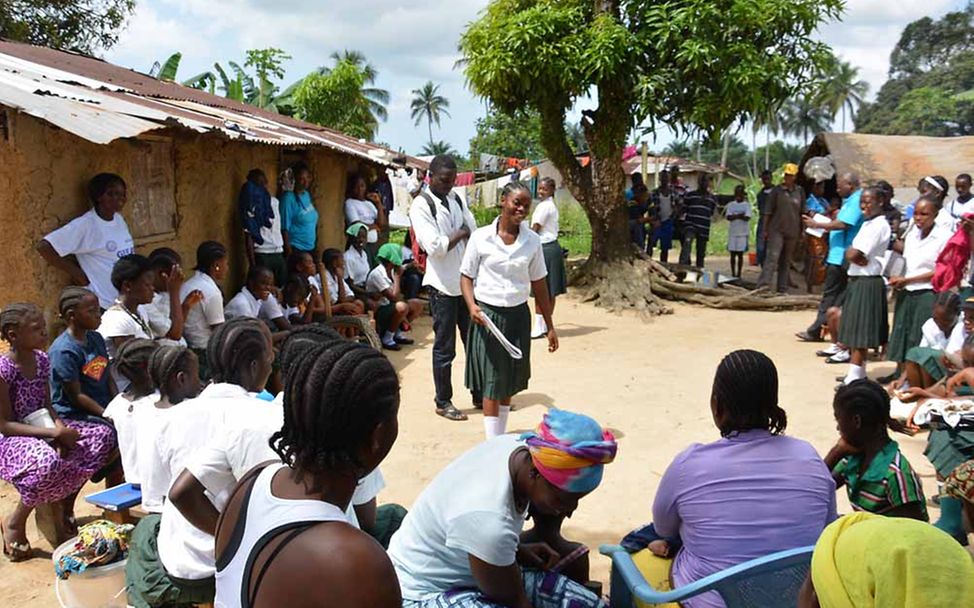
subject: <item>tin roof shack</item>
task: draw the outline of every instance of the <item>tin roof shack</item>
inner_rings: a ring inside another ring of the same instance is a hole
[[[319,246],[344,246],[343,202],[348,176],[357,172],[368,173],[403,165],[426,168],[426,163],[327,129],[173,83],[163,81],[86,56],[0,40],[0,231],[4,236],[5,259],[0,272],[0,304],[25,300],[41,304],[51,318],[58,294],[69,278],[47,266],[35,251],[35,244],[47,233],[89,209],[85,188],[89,178],[102,171],[120,174],[128,183],[128,202],[123,212],[141,254],[166,245],[182,254],[185,269],[194,266],[196,246],[204,240],[219,240],[231,251],[231,277],[224,289],[230,297],[246,271],[240,224],[236,212],[236,196],[250,169],[262,168],[273,183],[283,169],[299,159],[308,163],[316,179],[311,191],[320,215]]]

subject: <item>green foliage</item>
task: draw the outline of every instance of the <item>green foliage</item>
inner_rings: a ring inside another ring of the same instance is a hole
[[[2,0],[0,4],[0,38],[43,46],[92,54],[101,49],[109,49],[117,42],[119,33],[135,6],[134,0]]]
[[[742,175],[746,175],[751,161],[751,152],[747,145],[736,136],[731,136],[726,162],[726,167],[732,172]],[[703,143],[700,147],[700,161],[720,166],[723,156],[724,145],[720,139],[712,139]],[[696,145],[687,140],[673,141],[663,149],[663,155],[679,157],[692,160],[697,158]]]
[[[868,83],[859,79],[859,69],[846,62],[834,59],[826,69],[822,83],[816,101],[827,109],[832,119],[841,114],[842,120],[842,130],[845,131],[846,113],[853,114],[857,108],[862,104],[869,88]]]
[[[926,17],[909,24],[904,30],[892,54],[889,78],[879,91],[874,102],[862,104],[856,117],[856,131],[866,133],[891,134],[965,135],[974,134],[974,103],[956,96],[974,88],[974,2],[962,10],[950,13],[936,21]],[[931,102],[932,107],[923,107],[923,101]]]
[[[162,80],[175,81],[182,57],[181,52],[175,52],[163,62],[156,61],[150,70],[149,75]]]
[[[439,85],[434,85],[432,81],[428,81],[423,87],[412,91],[414,96],[411,102],[411,116],[415,121],[417,127],[424,118],[427,122],[429,130],[429,137],[430,147],[434,145],[432,133],[432,126],[434,122],[439,128],[442,114],[450,118],[448,110],[449,100],[438,93]]]
[[[758,147],[755,151],[756,156],[763,159],[767,157],[768,161],[767,166],[771,168],[779,168],[788,163],[799,163],[803,155],[805,150],[803,146],[796,144],[792,144],[779,140],[775,140],[768,145]]]
[[[547,156],[541,142],[541,119],[538,111],[526,110],[508,114],[501,112],[490,112],[485,117],[476,119],[476,133],[470,141],[470,158],[479,158],[479,153],[487,153],[499,156],[519,158],[542,159]]]
[[[423,145],[424,146],[421,153],[424,156],[432,156],[446,154],[456,157],[461,156],[452,147],[448,142],[442,141],[438,141]]]
[[[247,102],[262,108],[267,108],[273,104],[275,94],[279,91],[279,87],[270,79],[283,79],[285,72],[282,64],[292,58],[281,49],[273,48],[248,50],[246,54],[245,67],[251,67],[255,69],[257,77],[257,85],[255,89],[256,98]]]
[[[803,96],[796,99],[790,99],[783,107],[780,116],[780,124],[782,131],[785,135],[793,135],[800,138],[807,145],[815,134],[829,130],[832,118],[827,108],[814,96]]]
[[[342,60],[326,74],[316,73],[307,76],[298,88],[294,96],[295,105],[301,117],[308,121],[341,131],[353,137],[369,139],[373,138],[378,126],[367,105],[363,103],[361,90],[365,82],[365,76],[361,70],[351,62]]]

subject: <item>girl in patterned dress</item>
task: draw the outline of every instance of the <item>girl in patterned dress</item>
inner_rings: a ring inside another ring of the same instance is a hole
[[[14,562],[30,557],[31,548],[26,536],[26,521],[32,510],[39,504],[60,502],[66,517],[72,517],[74,499],[87,480],[107,463],[115,448],[114,432],[110,426],[75,420],[62,420],[51,407],[49,389],[50,363],[44,351],[48,338],[45,321],[39,309],[32,304],[11,304],[0,313],[0,335],[10,346],[10,352],[0,356],[0,478],[13,485],[21,497],[14,511],[0,523],[4,553]],[[32,419],[42,410],[46,410],[46,424]]]

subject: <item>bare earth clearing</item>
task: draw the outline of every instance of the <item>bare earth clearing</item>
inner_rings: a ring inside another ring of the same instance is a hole
[[[515,399],[509,427],[513,432],[534,428],[547,407],[556,406],[586,413],[615,431],[621,443],[617,462],[607,467],[602,487],[584,501],[566,529],[567,537],[587,543],[595,552],[600,543],[616,542],[630,529],[651,519],[652,498],[659,479],[674,456],[692,442],[710,442],[720,437],[712,422],[708,403],[715,366],[726,353],[739,348],[753,348],[767,353],[777,364],[781,380],[781,403],[789,415],[788,434],[810,441],[823,455],[837,438],[830,404],[835,376],[845,372],[844,366],[827,366],[812,354],[817,346],[797,343],[791,335],[811,322],[812,311],[782,313],[719,311],[686,305],[674,304],[675,314],[645,322],[634,314],[615,315],[569,298],[559,299],[556,316],[563,349],[555,354],[540,351],[544,343],[536,340],[531,389]],[[403,379],[399,442],[382,467],[388,486],[379,499],[409,506],[428,481],[450,460],[484,438],[480,415],[472,412],[468,423],[449,422],[433,414],[430,365],[431,321],[425,317],[414,328],[417,346],[391,356]],[[29,534],[39,558],[16,565],[0,559],[0,597],[4,606],[15,608],[56,606],[49,547],[34,529],[32,517]],[[926,436],[895,438],[922,477],[927,497],[937,491],[933,469],[922,455]],[[7,513],[16,501],[16,491],[0,482],[0,513]],[[593,579],[608,581],[609,561],[593,556]],[[454,365],[454,388],[462,387],[463,357]],[[874,364],[869,371],[872,377],[890,372],[890,364]],[[849,511],[843,491],[839,497],[840,513]],[[79,516],[95,514],[79,501]],[[469,408],[469,399],[456,399],[458,407]],[[931,519],[938,517],[937,509],[931,509]]]

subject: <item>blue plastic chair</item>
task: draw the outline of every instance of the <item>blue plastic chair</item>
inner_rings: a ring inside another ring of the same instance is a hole
[[[785,608],[797,606],[798,594],[807,576],[814,547],[810,546],[779,552],[743,563],[714,574],[675,590],[664,592],[655,590],[644,578],[635,565],[630,554],[621,547],[613,545],[603,545],[599,551],[612,559],[610,602],[611,608],[634,608],[636,599],[647,604],[662,604],[682,601],[710,591],[715,591],[720,594],[728,608]]]

